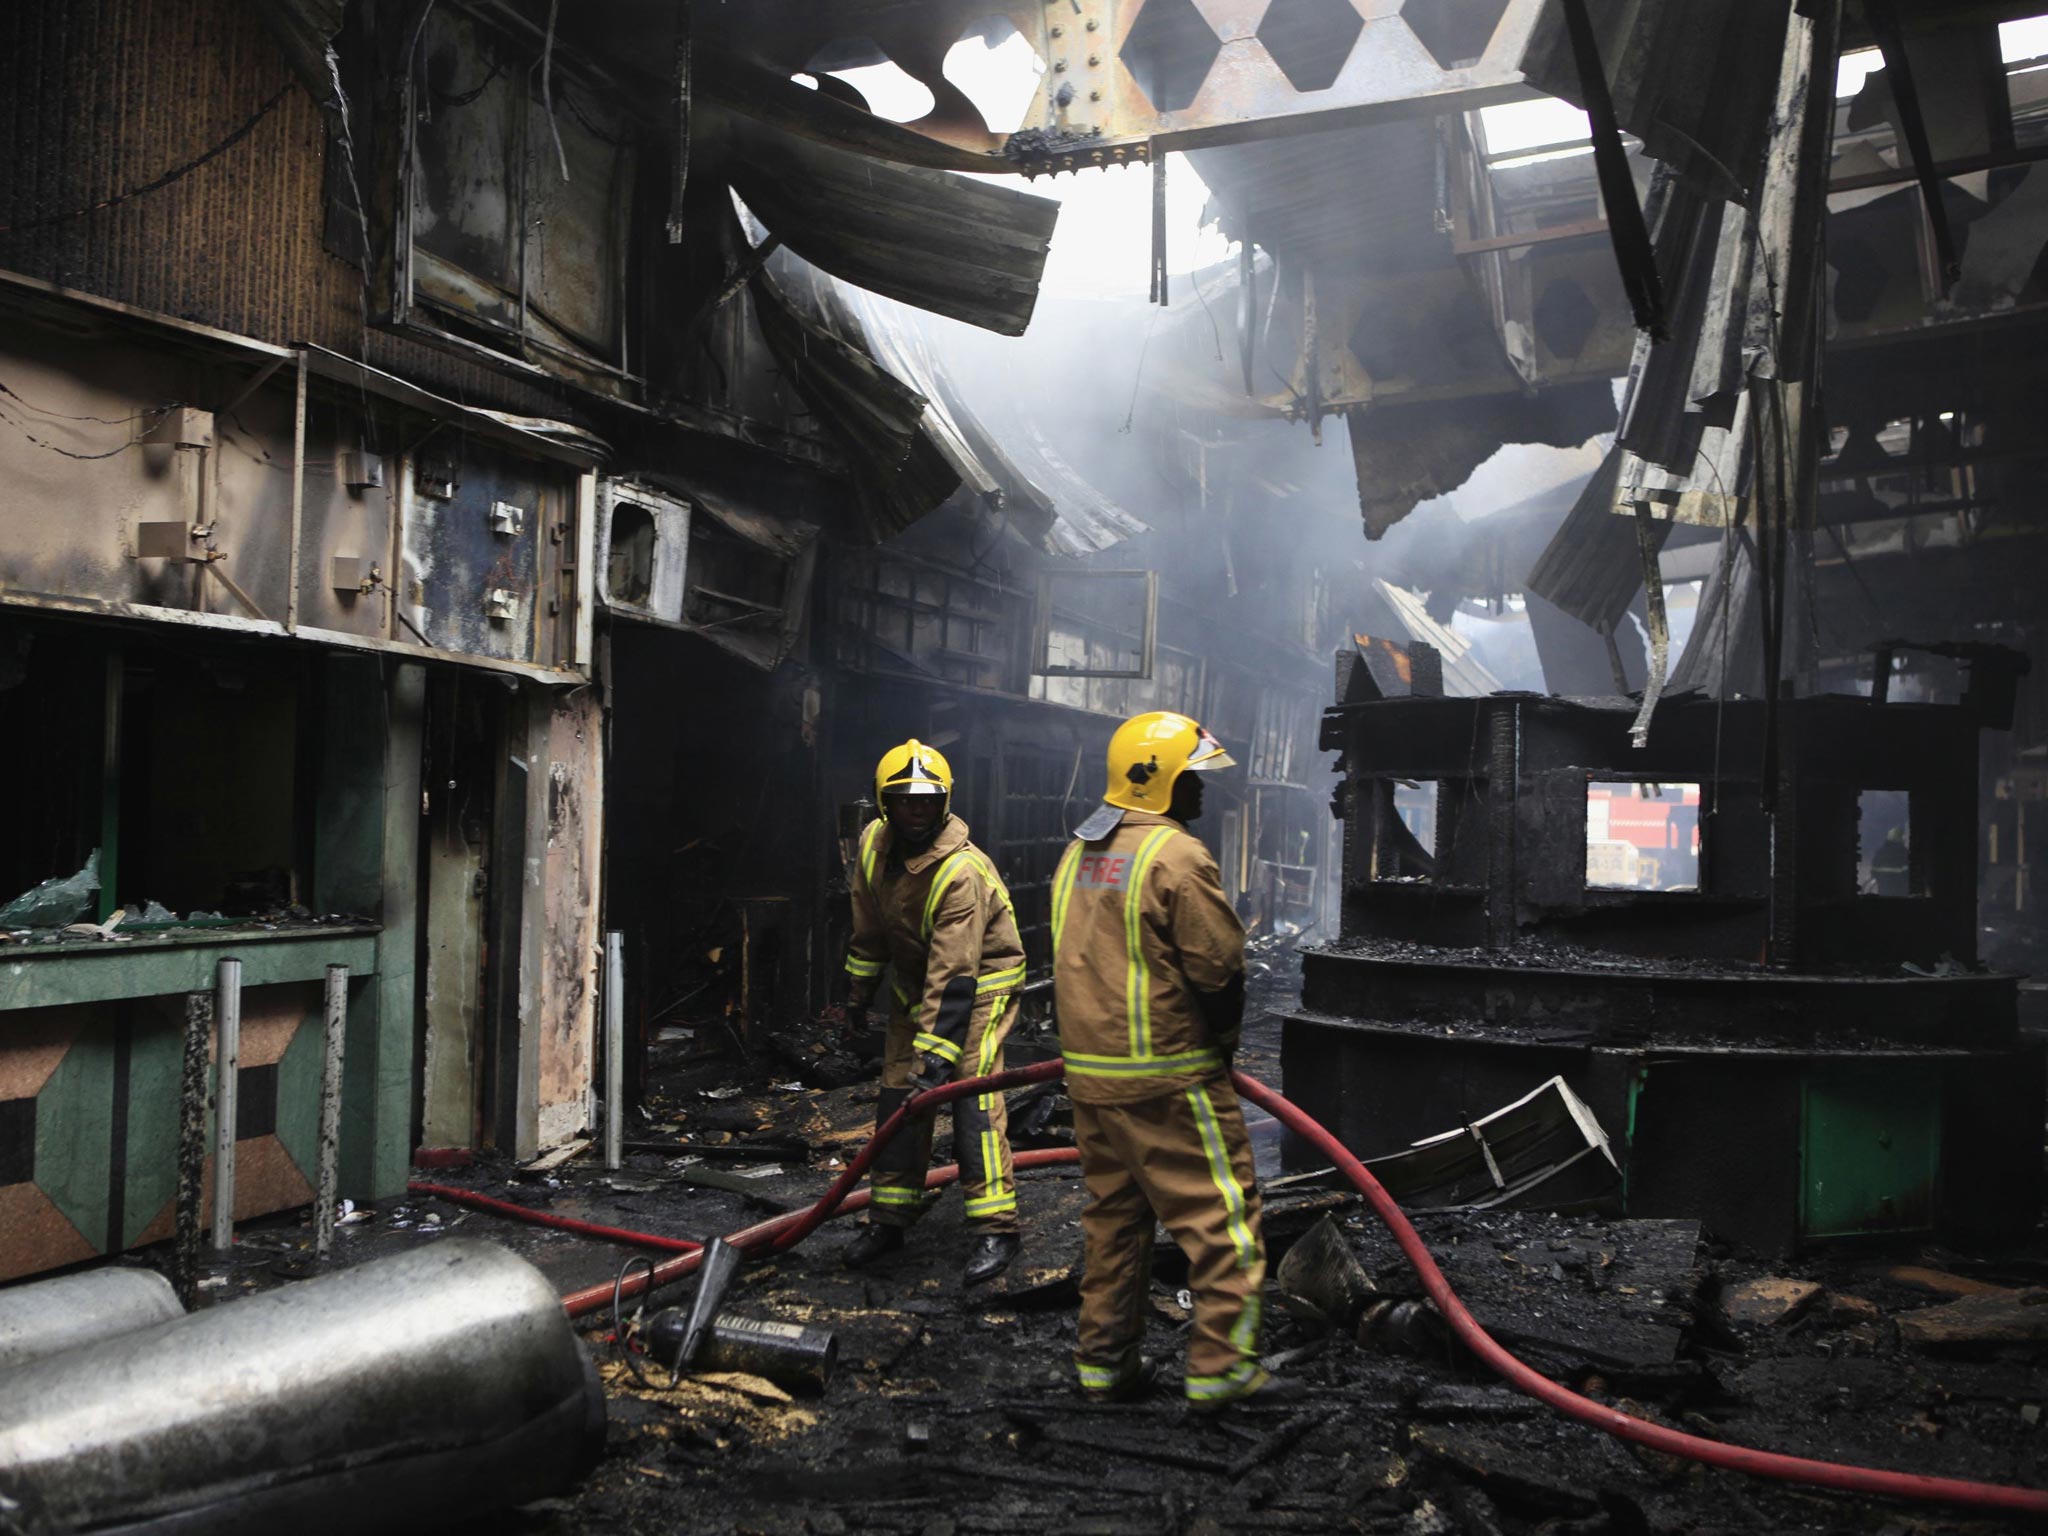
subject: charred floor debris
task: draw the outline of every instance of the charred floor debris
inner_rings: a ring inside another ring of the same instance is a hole
[[[351,1530],[828,1533],[1986,1531],[2025,1528],[2048,1496],[2048,1034],[2039,863],[2048,853],[2042,402],[2048,395],[2048,19],[2025,0],[1706,0],[1666,8],[1584,0],[757,0],[30,0],[0,10],[0,854],[0,1533]],[[1053,1005],[1055,879],[1121,719],[1155,709],[1198,719],[1230,757],[1197,827],[1246,931],[1245,1091],[1267,1242],[1264,1357],[1307,1396],[1200,1417],[1181,1406],[1190,1259],[1161,1231],[1143,1321],[1161,1375],[1135,1402],[1087,1401],[1072,1385],[1085,1201]],[[877,755],[907,737],[942,751],[1025,952],[1003,1070],[1024,1248],[993,1283],[964,1288],[962,1201],[940,1191],[903,1251],[853,1272],[820,1197],[850,1193],[876,1123],[884,1021],[835,1012]]]

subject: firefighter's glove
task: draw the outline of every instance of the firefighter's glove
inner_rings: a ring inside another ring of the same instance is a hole
[[[950,1067],[937,1056],[927,1053],[919,1053],[914,1060],[909,1082],[909,1086],[913,1093],[920,1093],[942,1086],[951,1080]]]

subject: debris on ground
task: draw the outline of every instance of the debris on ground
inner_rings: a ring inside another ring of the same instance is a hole
[[[1722,1311],[1733,1325],[1748,1327],[1765,1327],[1783,1324],[1800,1313],[1822,1293],[1823,1287],[1817,1282],[1773,1276],[1767,1276],[1744,1282],[1725,1291],[1722,1297]]]
[[[1753,1481],[1633,1448],[1561,1417],[1501,1383],[1457,1350],[1389,1233],[1350,1194],[1280,1174],[1277,1139],[1253,1126],[1269,1214],[1268,1361],[1308,1386],[1309,1404],[1190,1419],[1177,1397],[1192,1302],[1176,1247],[1159,1247],[1144,1350],[1163,1367],[1152,1397],[1132,1405],[1084,1403],[1070,1380],[1085,1188],[1070,1166],[1019,1172],[1025,1245],[1011,1271],[986,1290],[963,1291],[958,1266],[969,1239],[955,1194],[938,1197],[902,1252],[858,1273],[838,1263],[853,1224],[835,1221],[802,1246],[740,1267],[724,1303],[731,1314],[836,1335],[837,1369],[818,1393],[746,1371],[669,1374],[650,1354],[642,1381],[617,1354],[608,1310],[582,1327],[611,1409],[604,1459],[575,1498],[534,1504],[497,1527],[520,1536],[610,1536],[671,1531],[973,1533],[1497,1532],[1502,1536],[1675,1536],[1680,1532],[1995,1531],[2019,1528]],[[2000,1255],[1996,1265],[1947,1251],[1804,1258],[1792,1272],[1717,1245],[1698,1223],[1497,1209],[1418,1213],[1415,1226],[1465,1304],[1506,1346],[1553,1379],[1621,1411],[1726,1442],[1937,1475],[2037,1484],[2048,1461],[2048,1346],[2032,1331],[2047,1251]],[[786,1060],[661,1044],[646,1094],[648,1143],[612,1175],[586,1150],[536,1184],[489,1157],[434,1177],[561,1215],[699,1241],[814,1199],[873,1129],[874,1082],[785,1094]],[[378,1207],[336,1236],[350,1258],[436,1241],[456,1219],[533,1260],[562,1292],[613,1281],[620,1248],[419,1197]],[[238,1245],[271,1257],[300,1240],[291,1217],[247,1226]],[[1277,1028],[1251,1023],[1242,1060],[1255,1075],[1277,1078]],[[646,1306],[688,1308],[692,1291],[681,1285]],[[942,1113],[936,1141],[943,1161],[952,1132]],[[236,1285],[278,1283],[254,1267]],[[1019,1038],[1015,1062],[1045,1048]]]

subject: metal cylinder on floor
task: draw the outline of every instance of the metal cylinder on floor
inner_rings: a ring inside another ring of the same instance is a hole
[[[185,1315],[170,1281],[154,1270],[110,1267],[0,1289],[0,1372],[114,1336],[130,1334]]]
[[[451,1237],[403,1254],[69,1351],[8,1372],[0,1389],[0,1510],[12,1500],[26,1529],[134,1533],[327,1533],[430,1529],[563,1491],[595,1464],[604,1439],[604,1397],[596,1372],[545,1276],[522,1258],[486,1242]]]
[[[786,1389],[813,1394],[823,1392],[837,1365],[837,1338],[831,1331],[722,1313],[717,1316],[696,1349],[688,1369],[693,1372],[742,1372],[760,1377]],[[690,1318],[686,1309],[672,1308],[656,1313],[643,1324],[641,1337],[650,1358],[659,1367],[669,1367],[681,1348]]]

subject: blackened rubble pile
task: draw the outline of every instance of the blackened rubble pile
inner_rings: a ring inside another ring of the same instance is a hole
[[[858,1275],[839,1266],[845,1224],[737,1273],[727,1303],[734,1311],[836,1334],[839,1369],[821,1394],[785,1390],[748,1373],[690,1373],[673,1389],[651,1361],[643,1383],[612,1348],[608,1313],[588,1320],[583,1337],[605,1376],[611,1423],[604,1460],[575,1499],[529,1507],[509,1530],[552,1533],[1113,1532],[1306,1531],[1568,1533],[1881,1529],[1901,1513],[1886,1506],[1767,1484],[1632,1450],[1514,1393],[1455,1350],[1386,1231],[1349,1196],[1300,1178],[1268,1178],[1269,1354],[1312,1386],[1307,1406],[1202,1421],[1182,1413],[1176,1376],[1188,1322],[1181,1255],[1160,1240],[1145,1351],[1169,1368],[1152,1401],[1124,1408],[1082,1404],[1070,1385],[1082,1188],[1069,1169],[1020,1176],[1026,1248],[1012,1272],[991,1289],[962,1290],[957,1265],[968,1243],[955,1198],[938,1200],[903,1254]],[[2048,1343],[2035,1328],[2048,1252],[1983,1265],[1943,1251],[1770,1266],[1714,1244],[1693,1220],[1607,1219],[1499,1211],[1422,1213],[1416,1223],[1452,1284],[1494,1336],[1554,1379],[1639,1416],[1727,1442],[1995,1482],[2039,1480]],[[444,1177],[560,1215],[699,1239],[807,1202],[861,1143],[873,1116],[872,1090],[777,1087],[764,1061],[741,1094],[717,1097],[736,1075],[729,1061],[674,1067],[657,1082],[658,1124],[645,1135],[695,1150],[633,1153],[617,1174],[586,1156],[533,1175],[486,1163]],[[514,1243],[565,1291],[611,1279],[619,1250],[424,1199],[408,1207],[401,1231],[383,1213],[340,1234],[364,1253],[433,1239],[447,1224]],[[1270,1050],[1271,1022],[1254,1026],[1248,1051]],[[688,1286],[662,1293],[655,1304],[690,1306]],[[783,1149],[771,1165],[748,1160],[753,1150]]]

